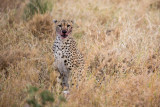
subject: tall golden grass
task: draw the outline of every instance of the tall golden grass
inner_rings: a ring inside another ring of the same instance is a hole
[[[5,12],[0,12],[0,107],[9,107],[26,106],[26,101],[29,97],[27,91],[29,86],[33,86],[37,87],[41,90],[48,90],[54,93],[55,102],[45,106],[79,107],[89,107],[96,106],[94,107],[117,106],[146,106],[148,107],[153,106],[157,107],[160,106],[160,66],[160,44],[160,2],[157,0],[92,0],[54,0],[53,5],[53,11],[49,14],[42,15],[38,14],[33,17],[30,21],[23,21],[23,19],[16,14],[23,8],[10,8]],[[73,33],[73,37],[77,40],[78,47],[84,55],[87,77],[86,85],[78,90],[74,88],[67,97],[67,101],[62,103],[59,100],[59,91],[56,85],[56,74],[53,65],[54,59],[52,51],[52,46],[55,38],[54,27],[51,19],[71,19],[75,21],[75,25]],[[99,80],[103,82],[99,86],[96,81],[95,81],[97,75]],[[1,8],[6,8],[1,5]]]

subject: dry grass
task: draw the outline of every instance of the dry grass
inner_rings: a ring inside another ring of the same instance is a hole
[[[30,22],[29,20],[29,24],[28,27],[35,37],[37,37],[41,40],[42,39],[46,39],[48,36],[53,37],[52,35],[53,33],[53,25],[52,20],[53,20],[50,15],[46,14],[47,15],[38,15],[40,14],[36,15],[35,16]]]
[[[17,23],[17,11],[18,13],[20,8],[12,9],[13,7],[8,11],[4,13],[0,13],[0,81],[0,107],[21,106],[26,105],[26,100],[29,96],[26,90],[27,90],[30,85],[40,88],[40,90],[46,89],[54,93],[56,103],[47,105],[50,106],[85,107],[124,106],[153,106],[157,107],[160,106],[160,92],[159,94],[160,86],[160,49],[159,45],[160,39],[160,2],[156,0],[155,1],[147,0],[79,0],[54,0],[53,11],[51,12],[52,18],[47,14],[43,15],[35,15],[32,20],[25,22],[19,17]],[[73,30],[73,35],[78,43],[79,48],[85,56],[86,68],[85,72],[88,72],[88,80],[85,86],[79,90],[73,89],[69,96],[67,98],[67,102],[60,103],[58,99],[59,95],[56,87],[55,72],[53,66],[54,60],[52,50],[52,46],[55,36],[53,28],[52,19],[72,19],[76,22],[74,32]],[[98,79],[103,80],[102,84],[98,86],[95,81],[95,75],[99,75]]]

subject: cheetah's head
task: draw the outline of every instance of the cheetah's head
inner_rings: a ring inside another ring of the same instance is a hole
[[[56,33],[62,37],[62,38],[66,38],[67,37],[71,34],[73,25],[73,21],[69,20],[63,20],[57,21],[59,20],[53,20],[56,25]]]

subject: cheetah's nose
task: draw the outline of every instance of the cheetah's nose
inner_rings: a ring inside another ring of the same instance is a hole
[[[66,30],[62,30],[62,34],[63,32],[64,34],[68,32]]]

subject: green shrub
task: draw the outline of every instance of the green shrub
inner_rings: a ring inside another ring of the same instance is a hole
[[[43,90],[45,91],[41,92],[40,96],[41,96],[43,106],[44,105],[45,105],[47,101],[50,102],[54,102],[54,98],[52,93],[47,90]]]
[[[59,98],[56,100],[58,101],[58,105],[62,105],[63,103],[67,102],[65,97],[62,95],[58,95],[60,96],[56,97],[56,94],[54,94],[51,92],[50,91],[41,89],[33,86],[29,86],[27,91],[28,95],[28,97],[26,101],[27,103],[30,107],[44,107],[44,106],[48,107],[50,105],[54,106],[57,105],[57,102],[55,102],[56,99],[54,98]]]
[[[39,88],[31,86],[30,86],[28,90],[29,98],[28,97],[27,102],[30,106],[35,107],[42,107],[47,104],[45,103],[48,102],[53,103],[54,102],[54,98],[53,93],[49,92],[48,90],[44,90],[39,92]],[[40,98],[41,100],[40,101],[42,102],[39,102],[39,100]]]
[[[38,13],[41,14],[47,13],[45,12],[50,11],[52,10],[52,2],[51,2],[48,0],[30,0],[28,4],[26,6],[24,10],[24,19],[27,20],[32,18],[33,16],[34,15]]]

